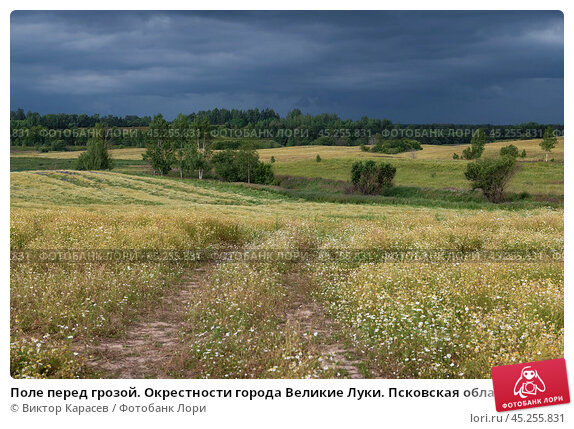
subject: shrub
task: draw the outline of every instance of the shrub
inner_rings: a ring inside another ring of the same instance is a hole
[[[321,162],[322,159],[321,158],[319,154],[317,154],[316,157],[316,162]]]
[[[459,159],[459,155],[457,153],[453,153],[453,154],[452,158],[455,159]]]
[[[468,147],[463,150],[461,158],[469,160],[475,158],[473,154],[472,149],[469,147]]]
[[[274,184],[274,175],[272,171],[272,167],[270,163],[259,162],[254,169],[252,181],[253,183],[262,184]]]
[[[67,149],[65,140],[59,139],[51,142],[50,147],[51,150],[54,151],[64,151]]]
[[[511,156],[515,158],[519,157],[519,152],[517,147],[515,145],[511,144],[509,145],[501,148],[500,151],[500,156]]]
[[[471,183],[472,189],[481,189],[486,198],[491,202],[496,203],[501,202],[503,192],[506,185],[515,171],[515,158],[511,156],[504,156],[498,159],[484,159],[468,164],[466,169],[465,176]]]
[[[390,154],[395,154],[405,152],[422,150],[422,147],[418,141],[404,138],[398,139],[383,140],[381,135],[377,135],[375,145],[369,150],[372,152]]]
[[[378,194],[385,188],[391,187],[397,169],[388,163],[381,163],[377,165],[374,161],[370,160],[365,162],[357,162],[352,165],[351,174],[351,181],[355,190],[364,194]]]
[[[520,157],[522,158],[526,158],[527,154],[525,149],[523,149],[523,151],[521,153]]]

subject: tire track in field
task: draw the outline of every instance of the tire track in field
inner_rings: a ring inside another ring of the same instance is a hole
[[[306,339],[313,342],[322,356],[329,362],[329,366],[339,371],[342,377],[353,379],[361,379],[365,378],[359,367],[362,362],[349,357],[355,355],[354,351],[344,346],[341,339],[341,329],[335,321],[327,317],[323,308],[312,298],[308,279],[298,273],[292,272],[284,275],[283,283],[287,292],[288,307],[285,317],[287,326],[293,329]]]
[[[182,372],[183,364],[187,350],[182,334],[188,322],[187,317],[187,310],[193,291],[198,288],[207,271],[206,267],[191,269],[188,274],[181,279],[178,285],[167,291],[153,308],[146,309],[139,317],[137,321],[127,327],[125,335],[120,338],[102,338],[96,344],[86,346],[89,357],[86,366],[104,378],[134,379],[145,378],[165,378],[186,377]]]

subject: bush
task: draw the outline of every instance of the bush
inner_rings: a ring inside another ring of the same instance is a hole
[[[459,159],[459,155],[457,153],[453,153],[453,154],[452,158],[455,159]]]
[[[388,163],[381,163],[377,165],[374,161],[370,160],[365,162],[357,162],[352,165],[351,174],[351,180],[354,190],[362,193],[371,195],[381,193],[383,189],[391,187],[397,169]]]
[[[520,157],[522,158],[526,158],[527,154],[525,149],[523,149],[523,151],[521,153]]]
[[[405,152],[422,150],[422,147],[418,141],[404,138],[399,139],[383,140],[381,135],[377,135],[375,145],[369,150],[372,152],[390,154],[395,154]]]
[[[319,154],[317,154],[316,157],[316,162],[321,162],[322,159],[321,158]]]
[[[54,151],[64,151],[67,149],[65,140],[59,139],[51,142],[50,147],[51,150]]]
[[[465,176],[471,183],[472,189],[481,189],[486,198],[491,202],[496,203],[501,202],[503,192],[506,185],[515,171],[515,158],[511,156],[504,156],[498,159],[484,159],[468,164],[466,169]]]
[[[515,145],[511,144],[509,145],[501,148],[500,151],[500,156],[510,156],[516,158],[519,156],[519,152],[517,147]]]
[[[270,163],[259,162],[257,166],[255,167],[253,175],[252,183],[265,184],[274,184],[274,175],[272,171],[272,167]]]

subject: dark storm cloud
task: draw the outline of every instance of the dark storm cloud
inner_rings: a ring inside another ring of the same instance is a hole
[[[216,107],[238,108],[271,107],[283,114],[296,106],[309,113],[334,112],[344,117],[384,117],[403,122],[480,122],[503,123],[528,121],[563,122],[563,16],[558,12],[526,12],[13,12],[11,27],[11,109],[21,107],[42,112],[79,112],[126,115],[162,112],[167,116]]]

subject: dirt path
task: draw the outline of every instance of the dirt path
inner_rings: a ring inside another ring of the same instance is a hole
[[[325,356],[330,366],[338,370],[342,377],[357,379],[365,378],[359,367],[361,362],[352,357],[355,353],[344,346],[341,336],[341,330],[335,321],[327,317],[322,307],[313,300],[308,280],[303,276],[297,273],[289,273],[284,276],[284,284],[287,290],[289,305],[286,316],[286,324],[299,332],[301,336],[313,342],[321,354]]]
[[[91,356],[85,364],[100,376],[108,378],[130,379],[153,378],[188,378],[183,365],[187,352],[186,343],[182,335],[187,323],[187,308],[192,295],[207,272],[207,267],[194,269],[160,299],[155,307],[147,309],[136,322],[127,327],[125,335],[120,338],[102,338],[98,343],[87,346],[82,352]],[[327,317],[322,307],[313,300],[308,279],[299,273],[289,273],[284,276],[288,306],[285,314],[286,326],[296,331],[306,340],[312,343],[317,352],[324,358],[325,364],[336,370],[340,377],[355,379],[365,378],[359,367],[361,362],[353,357],[356,353],[344,346],[343,336],[337,323]]]
[[[96,345],[88,346],[87,352],[91,355],[86,365],[104,377],[128,379],[133,378],[164,378],[185,377],[185,374],[180,373],[185,351],[185,344],[181,335],[186,323],[186,309],[193,290],[199,286],[200,280],[206,273],[206,268],[195,268],[181,280],[179,285],[173,288],[162,297],[155,307],[149,309],[139,317],[137,322],[127,327],[125,336],[115,339],[102,339]]]

